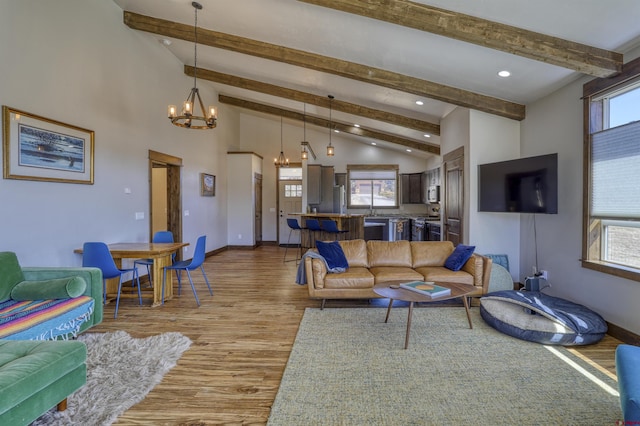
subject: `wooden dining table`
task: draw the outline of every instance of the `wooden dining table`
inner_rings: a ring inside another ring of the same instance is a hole
[[[153,289],[153,301],[152,306],[155,307],[162,304],[162,284],[164,267],[172,265],[172,254],[190,244],[181,242],[167,243],[122,242],[107,245],[112,256],[117,266],[122,268],[122,259],[153,259],[152,275],[154,284]],[[166,277],[165,300],[170,300],[173,296],[173,282],[172,278],[173,274],[168,273]],[[108,280],[106,287],[107,294],[117,294],[117,280]],[[83,249],[77,249],[73,251],[82,255]]]

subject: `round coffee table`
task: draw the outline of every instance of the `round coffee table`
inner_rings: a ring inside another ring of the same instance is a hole
[[[466,312],[470,328],[473,329],[469,308],[469,304],[467,298],[468,295],[476,291],[476,287],[467,284],[440,282],[435,282],[437,285],[451,289],[451,293],[449,295],[432,298],[413,291],[401,288],[390,288],[391,285],[398,285],[406,281],[390,281],[376,285],[373,289],[375,293],[383,297],[390,298],[385,320],[387,324],[394,299],[409,302],[409,305],[405,343],[404,349],[408,348],[413,308],[415,302],[422,303],[440,301],[457,298],[462,298]]]

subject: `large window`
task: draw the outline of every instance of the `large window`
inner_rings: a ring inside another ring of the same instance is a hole
[[[367,208],[371,209],[382,208],[398,208],[398,165],[347,165],[349,187],[347,188],[349,208]]]
[[[638,168],[640,164],[640,74],[623,71],[622,75],[607,80],[597,79],[584,85],[584,91],[586,124],[585,129],[585,219],[583,235],[583,266],[620,276],[640,280],[640,172]],[[625,69],[638,69],[637,60],[625,65]]]

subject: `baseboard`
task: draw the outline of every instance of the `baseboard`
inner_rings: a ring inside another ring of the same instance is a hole
[[[640,336],[614,324],[607,322],[608,329],[607,334],[625,343],[640,346]]]

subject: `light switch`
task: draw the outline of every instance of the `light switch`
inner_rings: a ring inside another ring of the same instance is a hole
[[[131,189],[127,187],[128,188],[124,188],[124,193],[127,194],[131,194],[132,190],[131,192]]]
[[[189,216],[189,210],[185,210],[184,212],[184,216]]]
[[[144,218],[144,212],[136,212],[135,215],[135,219],[138,220],[143,220]]]

